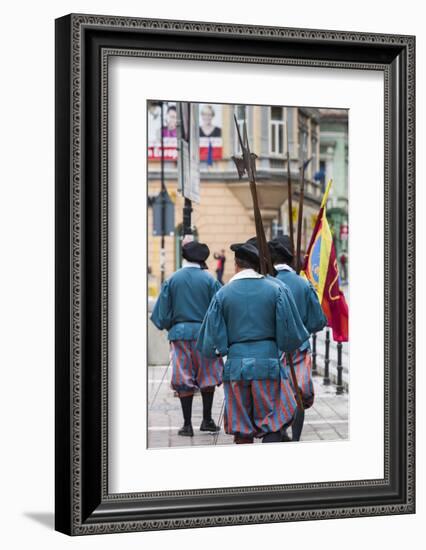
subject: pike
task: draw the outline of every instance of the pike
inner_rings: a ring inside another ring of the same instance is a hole
[[[290,160],[289,141],[289,131],[288,120],[286,120],[286,128],[287,162],[287,171],[288,193],[289,227],[290,236],[291,248],[293,255],[295,250],[294,243],[294,230],[293,223],[292,200],[292,193],[291,170]]]
[[[301,268],[301,260],[300,256],[301,252],[302,225],[303,217],[304,190],[305,184],[305,172],[307,167],[312,160],[313,157],[305,161],[303,154],[302,160],[301,175],[301,179],[299,197],[298,219],[297,234],[296,262],[296,270],[299,275]]]
[[[232,157],[236,165],[240,180],[246,172],[247,173],[249,181],[253,204],[256,232],[256,236],[258,244],[259,252],[260,270],[263,275],[268,275],[275,276],[269,249],[267,243],[257,195],[256,174],[255,162],[257,155],[250,152],[248,140],[246,121],[244,119],[243,130],[243,138],[242,138],[238,122],[236,116],[234,115],[235,124],[242,153],[242,157]],[[292,381],[296,392],[297,404],[299,410],[304,412],[304,409],[301,392],[298,384],[294,367],[292,354],[286,354],[289,362]]]
[[[300,256],[302,245],[302,232],[303,210],[303,202],[305,199],[305,173],[306,169],[311,161],[313,157],[305,161],[305,144],[303,144],[302,149],[302,165],[300,169],[302,174],[301,175],[299,195],[299,209],[297,215],[297,234],[296,257],[296,271],[299,275],[302,265],[300,260]]]
[[[236,165],[240,180],[246,172],[247,173],[253,202],[254,214],[257,240],[259,244],[260,256],[260,266],[262,274],[273,274],[273,268],[267,245],[257,194],[256,179],[255,162],[257,155],[250,152],[248,141],[246,122],[244,120],[244,125],[243,130],[244,134],[244,138],[242,138],[239,126],[235,114],[234,117],[242,153],[242,157],[232,157]]]
[[[303,215],[304,191],[304,170],[303,166],[305,161],[302,159],[301,179],[299,193],[298,219],[297,222],[297,234],[296,257],[296,271],[299,275],[301,268],[300,256],[301,250],[302,225]]]

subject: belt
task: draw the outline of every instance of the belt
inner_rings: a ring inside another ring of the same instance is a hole
[[[192,320],[185,320],[183,321],[178,321],[173,323],[172,326],[172,327],[178,324],[189,323],[203,324],[201,323],[204,321]]]
[[[267,338],[265,338],[250,340],[244,340],[236,342],[232,342],[228,345],[231,346],[237,344],[253,343],[258,342],[271,341],[275,342],[276,340],[275,338],[271,337]]]

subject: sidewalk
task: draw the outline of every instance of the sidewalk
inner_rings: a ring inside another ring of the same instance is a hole
[[[198,431],[202,418],[202,409],[201,398],[199,394],[195,395],[193,405],[193,417],[194,437],[190,438],[178,436],[177,432],[182,424],[182,414],[179,400],[170,388],[171,368],[164,366],[151,366],[149,370],[148,393],[149,397],[148,412],[148,447],[153,448],[214,445],[216,439],[216,435]],[[315,390],[315,401],[313,407],[306,411],[305,423],[301,441],[305,442],[325,440],[330,441],[348,439],[348,418],[349,398],[347,393],[337,396],[333,385],[323,386],[321,376],[315,376],[314,380]],[[216,390],[212,414],[217,423],[221,415],[223,400],[223,385]],[[233,444],[233,438],[223,432],[223,420],[216,444],[221,445]]]

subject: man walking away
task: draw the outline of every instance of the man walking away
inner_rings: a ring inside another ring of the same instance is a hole
[[[293,257],[291,250],[291,244],[289,236],[285,235],[272,240],[268,243],[277,279],[288,286],[293,296],[302,321],[309,334],[322,330],[328,321],[323,312],[316,293],[312,285],[305,279],[297,274],[292,267]],[[297,380],[302,396],[304,409],[311,407],[314,401],[314,388],[312,378],[312,364],[309,340],[306,340],[293,354],[293,361]],[[297,413],[295,420],[292,425],[292,431],[293,441],[299,441],[303,427],[303,415]],[[284,352],[282,356],[282,364],[289,370]],[[292,385],[294,393],[297,391]]]
[[[253,443],[254,437],[261,437],[264,443],[281,441],[281,428],[292,421],[296,408],[296,403],[285,368],[280,362],[279,350],[295,351],[309,336],[299,317],[296,306],[291,307],[285,291],[281,286],[259,274],[259,254],[257,248],[250,243],[231,245],[231,249],[235,254],[235,275],[213,298],[202,325],[196,347],[206,356],[214,357],[218,351],[221,356],[227,356],[224,372],[225,407],[224,422],[226,433],[234,435],[234,442],[238,444]]]
[[[182,246],[183,265],[163,285],[150,319],[160,330],[167,329],[170,343],[172,370],[171,386],[179,395],[185,424],[177,433],[182,436],[193,436],[192,417],[193,396],[196,389],[200,388],[203,404],[203,420],[200,427],[201,431],[216,432],[220,430],[212,418],[211,414],[215,388],[222,383],[223,366],[222,359],[216,356],[209,358],[202,355],[195,347],[202,321],[213,297],[222,286],[207,272],[206,261],[210,252],[207,245],[193,241]]]

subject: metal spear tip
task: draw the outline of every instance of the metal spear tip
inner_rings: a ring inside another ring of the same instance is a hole
[[[236,166],[239,178],[240,180],[243,177],[246,171],[246,165],[244,159],[240,157],[233,156],[231,157],[234,162]]]
[[[306,169],[309,164],[313,159],[313,157],[310,157],[310,158],[306,160],[303,164],[303,169],[306,170]]]

